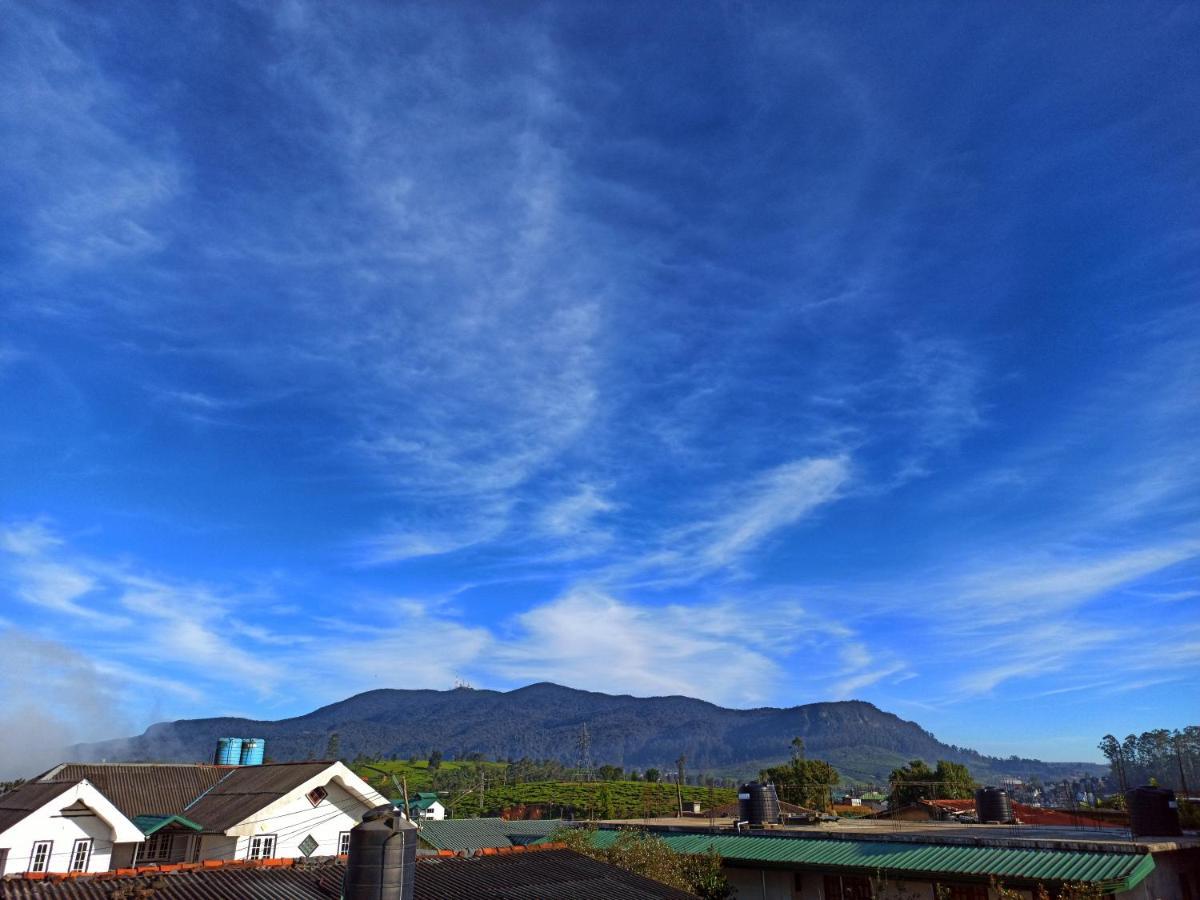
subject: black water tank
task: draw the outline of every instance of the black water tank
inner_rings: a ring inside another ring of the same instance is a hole
[[[1129,812],[1131,832],[1135,835],[1158,836],[1177,836],[1182,834],[1175,795],[1172,790],[1156,787],[1144,786],[1127,791],[1125,795],[1126,803]]]
[[[343,891],[343,900],[411,900],[414,896],[414,872],[416,863],[417,829],[391,805],[377,807],[364,814],[362,822],[350,831],[350,842]]]
[[[767,824],[778,824],[780,820],[780,806],[774,784],[761,784],[756,781],[741,785],[739,792],[739,820],[749,822],[752,827],[761,827]]]
[[[998,823],[1007,824],[1015,821],[1011,801],[1005,790],[993,787],[979,788],[975,793],[975,802],[977,818],[980,823]]]

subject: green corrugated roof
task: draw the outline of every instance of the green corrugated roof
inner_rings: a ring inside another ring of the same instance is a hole
[[[553,833],[563,825],[562,820],[505,820],[497,818],[482,818],[478,819],[451,819],[421,822],[419,839],[434,849],[459,850],[471,850],[487,848],[509,847],[518,844],[530,844]]]
[[[684,853],[702,853],[712,848],[724,859],[736,862],[755,862],[802,865],[822,868],[899,874],[904,873],[986,879],[994,877],[1011,881],[1055,883],[1091,883],[1111,892],[1127,890],[1141,882],[1155,866],[1151,854],[1123,852],[1098,852],[1077,850],[826,839],[670,833],[658,833],[674,850]],[[620,832],[613,830],[597,830],[593,839],[597,847],[610,847]]]
[[[168,825],[177,824],[198,832],[203,832],[202,826],[185,817],[176,815],[166,816],[142,815],[133,817],[132,822],[147,836],[151,835]]]

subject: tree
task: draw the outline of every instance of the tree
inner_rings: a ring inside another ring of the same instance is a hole
[[[937,799],[967,799],[973,797],[974,791],[977,786],[966,765],[943,760],[939,760],[934,773],[934,777]]]
[[[597,770],[596,775],[603,781],[618,781],[623,780],[624,774],[623,769],[617,766],[609,765],[602,765]]]
[[[430,754],[427,767],[430,772],[435,772],[440,768],[443,758],[443,754],[441,750],[433,750]]]
[[[1128,785],[1123,752],[1121,743],[1112,735],[1108,734],[1103,737],[1098,746],[1109,762],[1113,774],[1122,794],[1128,790]]]
[[[897,806],[909,805],[923,799],[932,799],[935,795],[934,786],[935,774],[922,759],[914,759],[903,767],[891,771],[890,780],[893,786],[893,794]]]
[[[648,768],[645,773],[645,780],[648,782],[656,783],[660,781],[661,774],[659,770],[655,768]]]
[[[822,760],[812,760],[794,756],[788,763],[762,770],[759,777],[761,781],[773,783],[781,800],[810,808],[824,811],[830,808],[832,788],[841,780],[840,775],[834,767]]]
[[[325,758],[329,760],[336,760],[340,758],[340,736],[338,732],[332,732],[328,739],[325,752]]]
[[[606,850],[594,847],[595,828],[563,828],[551,835],[550,840],[566,844],[568,849],[695,895],[703,900],[726,900],[733,896],[733,891],[722,871],[720,857],[715,852],[693,855],[677,853],[661,837],[634,830],[624,830],[618,833],[615,841]]]

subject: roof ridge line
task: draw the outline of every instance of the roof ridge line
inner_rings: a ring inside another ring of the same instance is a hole
[[[186,812],[210,792],[222,783],[236,771],[242,767],[233,767],[218,780],[203,791],[196,797],[184,806],[182,812]]]

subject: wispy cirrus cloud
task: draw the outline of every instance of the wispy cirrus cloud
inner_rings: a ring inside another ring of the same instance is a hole
[[[136,257],[161,249],[166,244],[166,209],[183,188],[183,169],[167,148],[170,141],[130,115],[131,98],[118,83],[107,77],[100,62],[69,41],[54,18],[39,16],[30,6],[10,9],[10,34],[0,64],[0,122],[5,123],[5,164],[0,167],[0,178],[13,209],[27,221],[31,242],[28,248],[47,268],[85,268]],[[71,18],[86,20],[90,14],[77,9]]]

